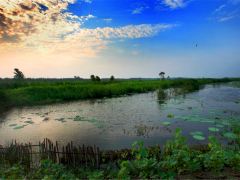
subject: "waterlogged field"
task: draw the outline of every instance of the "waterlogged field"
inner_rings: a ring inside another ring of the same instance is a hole
[[[176,128],[181,128],[185,137],[187,137],[189,144],[206,144],[210,135],[215,136],[224,144],[235,139],[235,135],[231,131],[231,124],[240,122],[240,90],[235,83],[215,85],[208,85],[198,91],[184,95],[179,95],[168,99],[163,102],[158,100],[157,92],[146,93],[114,98],[108,98],[96,100],[87,100],[68,103],[49,105],[19,108],[15,108],[0,116],[0,144],[6,144],[15,139],[21,142],[30,142],[37,143],[46,137],[52,140],[57,140],[63,144],[67,142],[72,141],[77,144],[97,145],[102,149],[111,149],[130,148],[132,143],[137,140],[143,140],[146,145],[151,146],[157,144],[163,144],[172,137]]]

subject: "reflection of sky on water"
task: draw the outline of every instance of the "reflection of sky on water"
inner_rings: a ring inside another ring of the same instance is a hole
[[[206,139],[209,134],[214,134],[220,138],[220,133],[210,133],[208,127],[216,127],[222,130],[224,122],[231,117],[240,119],[240,104],[235,102],[240,99],[240,89],[224,86],[207,86],[204,89],[187,95],[169,99],[163,104],[158,103],[156,93],[148,93],[109,99],[90,101],[81,101],[61,104],[13,109],[6,114],[0,117],[3,122],[0,125],[0,145],[15,139],[23,142],[27,142],[31,141],[36,143],[46,137],[53,140],[57,140],[63,143],[73,140],[77,144],[95,144],[106,149],[130,147],[133,141],[138,140],[144,140],[146,145],[150,145],[161,144],[170,138],[175,129],[179,127],[183,129],[183,134],[187,136],[190,143],[206,143],[206,140],[202,141],[198,141],[193,139],[190,133],[194,131],[201,131]]]

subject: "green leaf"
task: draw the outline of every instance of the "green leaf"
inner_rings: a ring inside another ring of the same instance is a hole
[[[25,127],[25,125],[20,125],[22,126],[17,126],[12,129],[18,130],[16,129],[21,129]]]
[[[193,135],[193,138],[200,141],[205,140],[205,137],[201,135]]]
[[[203,132],[199,131],[194,131],[189,134],[194,135],[198,135],[202,136],[203,134]]]
[[[237,135],[231,132],[227,132],[223,134],[223,136],[229,139],[237,139]]]
[[[167,118],[174,118],[174,115],[173,114],[169,114],[168,113]]]
[[[165,126],[168,126],[172,123],[165,121],[161,123]]]
[[[215,127],[209,127],[208,130],[212,132],[219,132],[219,129]]]
[[[35,123],[34,122],[30,120],[26,120],[28,121],[24,121],[24,123],[31,124]]]

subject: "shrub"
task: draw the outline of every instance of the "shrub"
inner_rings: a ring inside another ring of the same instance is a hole
[[[209,137],[209,141],[208,148],[209,146],[209,151],[204,154],[200,154],[199,157],[202,158],[203,162],[203,166],[207,169],[215,172],[219,172],[224,168],[224,164],[226,159],[226,151],[222,148],[221,144],[217,141],[215,137],[211,136]]]
[[[164,171],[180,174],[184,172],[192,172],[197,170],[200,169],[200,163],[194,159],[194,154],[186,143],[186,139],[182,136],[181,131],[180,129],[176,129],[176,131],[175,136],[173,140],[167,142],[164,148],[164,152],[162,156],[161,166]]]

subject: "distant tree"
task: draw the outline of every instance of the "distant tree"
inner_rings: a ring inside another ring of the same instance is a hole
[[[99,76],[96,76],[95,79],[96,81],[100,82],[101,80]]]
[[[165,72],[160,72],[159,75],[163,81],[164,78],[165,80]]]
[[[90,78],[92,81],[96,81],[96,77],[93,75],[91,75]]]
[[[167,79],[170,79],[170,76],[168,76]]]
[[[15,68],[14,71],[14,79],[24,79],[24,74],[17,68]]]
[[[74,79],[83,79],[79,76],[74,76]]]
[[[110,77],[110,81],[114,81],[115,79],[115,77],[113,75]]]

